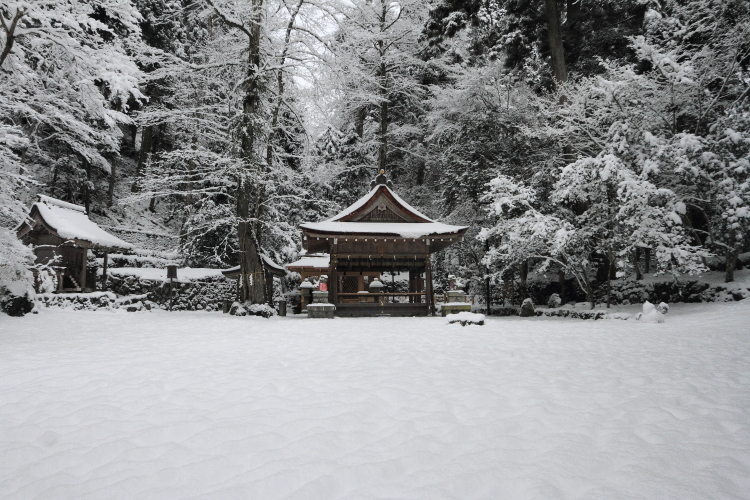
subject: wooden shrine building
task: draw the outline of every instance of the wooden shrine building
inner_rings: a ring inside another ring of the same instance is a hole
[[[16,229],[18,238],[24,243],[33,245],[37,264],[49,264],[57,273],[57,292],[75,292],[92,291],[96,289],[96,270],[87,273],[88,250],[100,250],[104,252],[104,261],[102,283],[106,281],[107,258],[110,251],[133,249],[132,245],[105,231],[89,219],[83,207],[45,196],[39,194],[37,202],[32,205],[28,221],[23,223]]]
[[[409,205],[392,190],[392,184],[382,171],[371,184],[371,191],[348,208],[327,221],[301,224],[304,248],[310,254],[326,253],[330,255],[328,270],[328,301],[336,306],[337,316],[371,316],[380,315],[403,316],[423,316],[434,313],[432,278],[430,255],[462,239],[468,227],[448,225],[430,219]],[[408,273],[408,292],[373,292],[365,278],[387,273]]]

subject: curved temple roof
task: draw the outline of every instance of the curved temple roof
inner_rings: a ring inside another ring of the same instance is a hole
[[[390,183],[382,172],[374,182],[374,186],[370,192],[350,206],[328,220],[314,223],[310,222],[300,224],[301,228],[308,231],[331,234],[352,234],[398,236],[406,238],[417,238],[442,235],[459,235],[466,231],[467,227],[444,224],[431,219],[411,206],[394,192],[389,185]],[[385,215],[374,215],[381,213]]]

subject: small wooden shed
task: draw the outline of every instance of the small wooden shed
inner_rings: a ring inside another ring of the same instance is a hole
[[[103,284],[106,280],[107,259],[109,251],[119,251],[132,249],[133,245],[105,231],[88,218],[84,207],[39,194],[37,202],[32,205],[28,221],[21,224],[16,230],[18,238],[26,244],[33,244],[37,263],[50,265],[58,274],[57,292],[70,292],[93,291],[96,287],[96,274],[87,275],[87,259],[89,249],[100,250],[104,252]]]
[[[303,234],[303,246],[308,253],[329,253],[328,276],[329,302],[336,305],[336,314],[340,316],[372,316],[377,315],[416,316],[434,313],[430,254],[461,240],[468,227],[444,224],[431,219],[410,206],[392,190],[392,184],[382,170],[371,185],[371,191],[352,205],[327,221],[300,224]],[[370,293],[364,277],[377,276],[384,272],[396,273],[408,272],[408,292]]]

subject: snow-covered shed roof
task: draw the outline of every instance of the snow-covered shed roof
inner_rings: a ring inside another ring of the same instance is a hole
[[[33,227],[23,224],[18,228],[19,237],[25,228],[31,230],[40,225],[44,226],[47,230],[65,240],[73,240],[79,245],[93,248],[112,249],[132,249],[133,245],[105,231],[94,222],[89,219],[85,211],[84,207],[39,194],[37,202],[32,205],[30,215]]]

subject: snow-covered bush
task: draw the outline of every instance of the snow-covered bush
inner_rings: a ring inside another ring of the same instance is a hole
[[[562,302],[561,298],[560,298],[559,294],[555,293],[553,293],[550,297],[548,301],[548,307],[551,308],[557,308],[561,306]]]
[[[229,313],[236,316],[244,316],[251,315],[260,316],[268,318],[277,314],[274,308],[267,304],[242,304],[238,302],[234,302],[231,307]]]
[[[526,298],[523,302],[520,309],[520,316],[524,317],[528,317],[533,316],[535,311],[533,302],[531,298]]]
[[[636,314],[635,319],[638,321],[650,323],[664,323],[665,320],[663,314],[651,303],[647,301],[643,305],[641,313]]]
[[[34,254],[30,248],[22,244],[12,232],[0,227],[0,310],[11,315],[22,315],[31,311],[32,304],[30,299],[33,295],[33,276],[30,269],[34,261]]]

